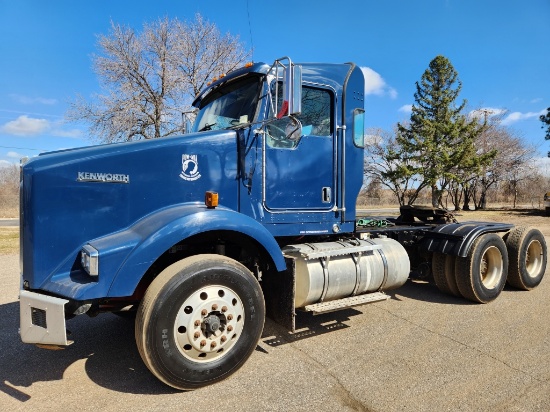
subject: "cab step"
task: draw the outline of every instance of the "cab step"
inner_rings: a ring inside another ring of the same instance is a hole
[[[305,306],[303,310],[314,313],[314,315],[326,313],[361,305],[381,301],[387,300],[391,297],[382,292],[373,292],[375,293],[370,293],[331,301],[318,303]]]

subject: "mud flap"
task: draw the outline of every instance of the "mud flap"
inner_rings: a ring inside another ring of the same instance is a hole
[[[296,315],[294,303],[295,289],[295,276],[296,262],[295,258],[285,257],[287,269],[283,272],[275,274],[264,280],[264,294],[266,305],[267,315],[276,322],[291,332],[295,333],[295,319]]]

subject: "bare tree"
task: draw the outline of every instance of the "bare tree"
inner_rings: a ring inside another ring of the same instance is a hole
[[[491,162],[483,167],[482,172],[475,177],[466,188],[465,199],[473,198],[476,209],[485,209],[487,204],[487,192],[491,187],[500,182],[507,182],[517,197],[516,187],[518,182],[529,177],[532,167],[532,159],[535,153],[534,148],[526,145],[522,139],[509,128],[502,125],[501,121],[506,113],[490,116],[487,120],[488,113],[485,112],[485,120],[487,126],[481,135],[477,138],[476,143],[477,150],[481,153],[486,153],[490,151],[496,151],[496,155]]]
[[[408,159],[407,155],[403,150],[396,140],[395,133],[388,132],[377,128],[372,128],[367,131],[368,138],[365,142],[364,176],[371,181],[377,181],[391,190],[398,200],[400,206],[413,204],[418,197],[423,188],[427,187],[426,183],[419,182],[418,175],[414,174],[415,167]]]
[[[182,132],[182,112],[188,110],[193,99],[212,78],[228,72],[242,65],[252,54],[240,44],[238,37],[220,33],[216,26],[197,14],[192,22],[165,18],[144,25],[142,32],[111,22],[111,33],[97,37],[100,54],[93,56],[94,69],[99,79],[103,92],[89,101],[80,95],[72,102],[66,117],[70,121],[83,121],[89,125],[89,132],[99,140],[105,142],[127,141],[162,137]]]
[[[19,165],[9,165],[7,166],[0,166],[0,217],[13,217],[17,216],[19,201],[19,186],[20,184]]]

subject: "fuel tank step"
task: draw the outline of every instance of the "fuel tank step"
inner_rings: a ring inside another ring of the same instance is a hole
[[[370,293],[331,301],[307,305],[302,309],[311,312],[315,315],[331,312],[360,305],[386,300],[387,300],[391,297],[382,292],[373,292],[375,293]]]

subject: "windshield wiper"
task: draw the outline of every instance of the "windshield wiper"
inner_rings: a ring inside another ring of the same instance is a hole
[[[212,130],[212,126],[215,126],[217,123],[208,124],[208,122],[206,125],[199,130],[197,131],[199,132]]]

